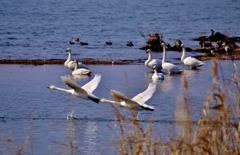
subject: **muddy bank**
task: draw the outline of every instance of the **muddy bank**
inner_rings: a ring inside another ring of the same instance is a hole
[[[50,59],[48,60],[37,59],[33,60],[0,60],[0,64],[23,64],[36,65],[53,64],[65,64],[63,63],[67,60],[61,59]],[[94,65],[99,65],[97,64],[105,65],[109,65],[113,64],[118,65],[130,65],[143,64],[145,61],[145,59],[139,59],[135,60],[122,60],[111,62],[113,61],[103,60],[78,60],[85,64]],[[220,55],[210,56],[196,56],[194,57],[202,61],[207,60],[217,59],[218,60],[232,60],[230,59],[236,60],[240,60],[240,55],[229,56],[227,55],[222,55],[218,54]]]
[[[3,59],[5,60],[0,60],[0,64],[27,64],[36,65],[53,64],[65,64],[63,63],[67,60],[63,59],[54,59],[44,60],[40,59],[30,60],[7,60]],[[89,65],[100,64],[107,64],[105,65],[114,64],[118,65],[133,64],[138,64],[144,62],[144,60],[139,60],[141,59],[135,60],[123,60],[115,61],[101,60],[95,60],[92,59],[88,60],[78,60],[81,62],[85,64],[91,64]]]

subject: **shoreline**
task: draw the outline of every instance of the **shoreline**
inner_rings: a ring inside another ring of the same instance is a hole
[[[54,64],[65,64],[63,63],[67,60],[63,59],[50,59],[46,60],[42,59],[24,59],[26,60],[20,59],[13,60],[7,59],[1,59],[0,62],[0,64],[28,64],[35,65]],[[127,60],[120,60],[114,61],[104,60],[86,59],[82,59],[84,60],[78,60],[85,64],[94,65],[100,64],[105,65],[113,64],[120,65],[133,65],[143,63],[145,62],[145,59]],[[214,60],[212,59],[221,60],[232,60],[230,59],[236,60],[240,60],[240,56],[238,55],[229,56],[227,55],[217,55],[213,56],[193,56],[196,58],[202,61],[209,60]]]

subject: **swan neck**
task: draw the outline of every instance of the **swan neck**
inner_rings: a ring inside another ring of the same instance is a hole
[[[54,87],[53,89],[65,92],[70,93],[71,93],[71,90],[66,89],[57,87]]]
[[[69,50],[68,54],[68,58],[67,61],[71,61],[71,52]]]
[[[154,74],[158,74],[157,69],[154,69]]]
[[[166,56],[166,50],[165,45],[161,46],[163,47],[163,53],[162,64],[166,63],[165,62]]]
[[[114,100],[110,100],[103,98],[99,100],[101,101],[99,102],[103,102],[115,104],[119,105],[118,102],[112,101]]]
[[[185,61],[184,60],[186,57],[186,51],[185,47],[182,47],[182,54],[181,61]]]
[[[146,66],[149,62],[150,62],[152,58],[151,51],[149,51],[148,54],[148,58],[145,63]]]
[[[75,69],[73,70],[77,70],[78,68],[78,62],[76,62]]]

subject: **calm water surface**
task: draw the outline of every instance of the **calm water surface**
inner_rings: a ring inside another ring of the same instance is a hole
[[[199,1],[192,1],[188,0],[178,1],[171,0],[169,1],[153,0],[149,1],[145,0],[140,2],[135,0],[129,1],[122,0],[106,2],[102,0],[95,2],[87,0],[78,1],[76,0],[68,1],[42,0],[44,1],[31,0],[2,0],[0,3],[0,36],[0,59],[48,59],[52,58],[65,59],[67,54],[64,52],[67,47],[71,47],[75,58],[81,59],[88,58],[109,60],[130,59],[141,59],[146,58],[145,52],[138,49],[145,45],[145,39],[141,36],[140,29],[147,38],[149,33],[161,32],[164,36],[164,40],[172,44],[177,39],[181,39],[184,44],[192,48],[200,47],[198,43],[190,39],[203,35],[211,35],[210,29],[224,33],[228,32],[231,36],[233,35],[240,36],[239,28],[240,22],[240,0],[221,1],[215,0],[209,1],[205,0]],[[68,41],[80,36],[81,41],[89,43],[89,46],[81,46],[77,44],[69,46]],[[135,46],[126,48],[126,44],[131,40]],[[106,41],[112,41],[114,45],[110,46],[104,45]]]
[[[177,39],[181,39],[184,44],[192,48],[198,47],[198,42],[192,41],[192,38],[202,35],[210,35],[210,28],[223,33],[227,32],[231,35],[240,36],[239,28],[240,22],[240,0],[222,1],[213,0],[193,1],[186,0],[180,1],[159,1],[155,0],[147,1],[123,1],[101,1],[94,2],[86,0],[80,1],[29,0],[13,1],[1,0],[0,5],[0,59],[66,59],[67,55],[64,49],[71,47],[74,59],[84,59],[88,58],[105,60],[146,59],[148,54],[138,49],[145,44],[145,40],[141,35],[141,31],[146,37],[150,33],[161,32],[165,40],[171,44]],[[4,143],[0,143],[0,153],[9,152],[22,144],[26,139],[28,135],[32,136],[33,154],[53,154],[62,153],[65,147],[55,142],[62,142],[68,144],[71,140],[75,146],[83,146],[76,150],[75,154],[113,154],[119,151],[112,146],[112,138],[118,135],[115,118],[110,105],[105,103],[98,104],[88,101],[75,98],[62,92],[46,89],[49,85],[53,84],[60,87],[67,88],[62,82],[60,77],[68,74],[71,72],[61,65],[45,65],[41,66],[21,65],[0,65],[0,139]],[[139,119],[144,122],[153,116],[154,127],[167,137],[171,127],[177,120],[173,115],[175,109],[181,105],[182,91],[182,82],[185,76],[189,83],[189,94],[193,108],[193,117],[196,121],[201,114],[201,107],[207,95],[207,91],[211,84],[211,73],[212,61],[206,61],[204,66],[198,70],[189,70],[178,61],[182,53],[169,51],[166,59],[174,63],[184,70],[184,74],[173,76],[165,75],[165,80],[157,82],[157,90],[153,96],[147,103],[155,107],[155,112],[141,111],[138,115]],[[145,90],[151,80],[151,71],[142,64],[139,65],[114,66],[104,65],[90,65],[93,75],[89,77],[72,77],[81,85],[91,80],[96,73],[102,74],[102,79],[98,87],[93,93],[98,96],[111,99],[109,89],[116,89],[131,97]],[[230,79],[233,69],[233,61],[221,61],[225,79]],[[69,45],[68,41],[80,36],[82,42],[88,42],[90,46]],[[77,120],[72,121],[67,120],[67,115],[74,110]],[[7,137],[16,139],[11,143],[9,150],[3,150],[8,148]],[[153,57],[161,59],[162,53],[155,53]],[[113,41],[113,46],[106,46],[105,41]],[[130,40],[134,43],[133,47],[125,46]],[[32,152],[30,143],[27,148],[27,152]],[[189,51],[188,55],[195,55]],[[239,61],[236,62],[239,67]]]
[[[53,85],[64,88],[68,87],[62,83],[60,76],[69,76],[70,71],[62,65],[44,65],[40,66],[22,65],[0,65],[1,74],[0,78],[1,86],[0,92],[1,96],[0,113],[4,118],[0,118],[0,123],[1,139],[16,138],[12,143],[12,147],[23,143],[28,135],[32,135],[33,149],[35,154],[52,154],[62,152],[66,147],[54,142],[62,142],[68,144],[72,138],[75,146],[83,146],[83,148],[75,150],[77,152],[95,154],[98,152],[103,153],[118,152],[111,144],[112,137],[117,137],[118,130],[111,105],[104,103],[97,104],[88,100],[83,100],[55,90],[49,90],[46,86]],[[211,71],[212,61],[205,61],[205,66],[197,70],[190,70],[184,66],[179,64],[184,71],[183,75],[176,75],[172,76],[166,75],[164,80],[157,83],[157,89],[153,96],[147,103],[155,107],[155,111],[140,111],[137,116],[141,121],[146,122],[153,116],[153,125],[155,129],[167,137],[170,130],[174,123],[180,121],[173,116],[175,109],[181,108],[183,92],[182,81],[185,76],[189,84],[189,93],[190,99],[193,109],[193,117],[196,121],[200,116],[203,103],[207,96],[207,91],[211,84]],[[87,77],[71,77],[81,85],[91,80],[96,73],[101,74],[102,79],[98,87],[93,93],[97,96],[112,99],[109,92],[110,89],[118,90],[130,97],[134,97],[137,94],[145,90],[150,82],[152,82],[151,75],[152,71],[143,65],[126,65],[122,66],[114,65],[89,65],[94,75]],[[231,78],[233,70],[233,65],[232,61],[222,61],[218,63],[222,68],[225,80]],[[66,116],[74,110],[77,120],[68,120]],[[1,144],[1,153],[6,148],[6,142]],[[130,117],[126,111],[126,117]],[[239,61],[236,61],[237,65],[239,65]]]

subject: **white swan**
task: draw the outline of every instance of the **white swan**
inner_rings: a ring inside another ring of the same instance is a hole
[[[90,75],[91,73],[91,71],[85,68],[79,68],[78,65],[78,61],[76,60],[74,60],[75,68],[72,72],[72,75]]]
[[[153,69],[153,66],[156,66],[157,68],[157,70],[161,70],[162,68],[162,61],[157,59],[152,59],[152,53],[150,49],[147,50],[148,55],[149,55],[147,60],[145,62],[145,66],[150,67],[148,68]]]
[[[152,78],[153,81],[160,80],[164,80],[164,75],[162,73],[158,73],[156,66],[153,67],[154,71],[154,75],[153,73]]]
[[[75,69],[75,65],[77,65],[72,61],[71,57],[72,58],[71,54],[71,50],[72,49],[68,48],[67,47],[66,52],[68,52],[68,57],[64,64],[64,66],[70,69],[70,70],[74,70]],[[84,68],[88,69],[88,67],[84,64],[80,62],[78,64],[79,69],[80,68]]]
[[[97,87],[99,83],[101,80],[101,75],[97,74],[95,74],[94,78],[89,82],[85,84],[85,85],[81,87],[76,83],[69,78],[67,77],[62,77],[62,81],[72,89],[66,89],[57,87],[53,85],[48,86],[49,89],[52,89],[61,91],[69,93],[77,97],[88,100],[91,100],[97,103],[99,103],[99,101],[100,99],[91,93],[97,88]]]
[[[182,61],[184,65],[188,66],[192,69],[199,67],[204,65],[204,63],[200,61],[195,58],[191,57],[186,57],[186,50],[184,45],[182,43],[181,48],[182,46],[182,52],[181,61]]]
[[[171,63],[166,62],[166,47],[165,43],[161,43],[161,44],[163,48],[163,55],[162,64],[162,68],[168,72],[170,74],[178,74],[183,72],[184,71],[180,69],[175,65]]]
[[[105,99],[106,98],[102,98],[101,97],[100,102],[105,102],[118,105],[121,106],[132,109],[140,110],[141,109],[149,110],[153,111],[154,109],[155,108],[144,103],[151,98],[156,89],[156,85],[152,83],[149,83],[149,85],[147,89],[144,92],[140,93],[131,99],[127,97],[120,92],[115,90],[111,90],[110,92],[114,99],[114,101]],[[124,101],[119,101],[122,100]]]

